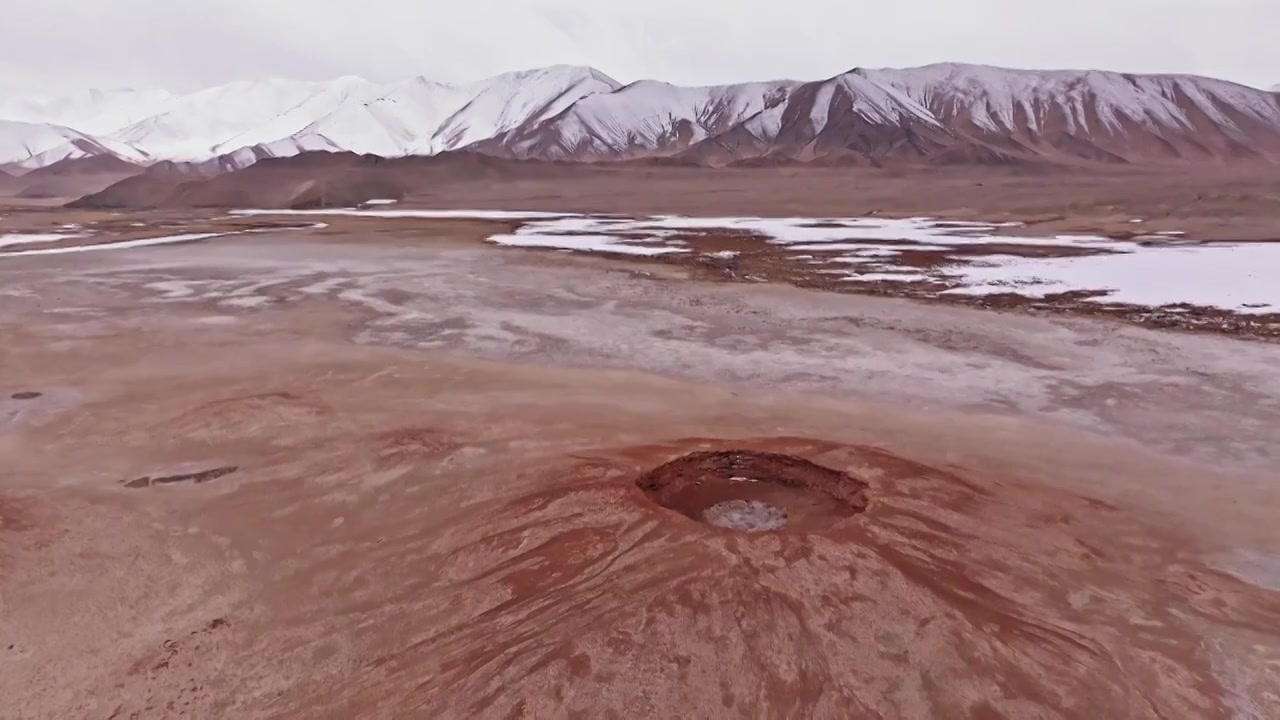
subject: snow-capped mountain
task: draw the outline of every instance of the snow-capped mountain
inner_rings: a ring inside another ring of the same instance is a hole
[[[704,165],[743,162],[1001,162],[1106,163],[1280,161],[1280,95],[1224,81],[1185,75],[1137,75],[1092,71],[1032,71],[957,64],[942,64],[906,69],[858,69],[813,82],[783,81],[689,88],[647,79],[625,86],[591,68],[559,66],[506,74],[458,86],[421,79],[379,84],[351,76],[323,83],[280,80],[233,83],[186,94],[140,91],[113,91],[42,100],[8,98],[1,102],[0,162],[30,169],[66,159],[107,153],[139,164],[172,161],[199,164],[210,172],[234,170],[261,159],[316,151],[343,151],[393,157],[466,149],[502,157],[564,161],[600,161],[662,156]]]
[[[117,89],[113,90],[89,90],[61,96],[41,97],[26,97],[16,96],[0,97],[0,119],[13,121],[59,125],[72,128],[86,134],[108,134],[162,112],[175,96],[164,90]]]
[[[592,160],[601,144],[612,143],[614,156],[677,155],[685,161],[712,164],[747,161],[809,161],[826,159],[874,163],[897,160],[944,162],[1034,160],[1064,163],[1093,162],[1122,163],[1255,160],[1280,161],[1280,103],[1273,94],[1228,82],[1185,75],[1132,75],[1092,71],[1023,71],[971,65],[943,64],[908,69],[854,70],[823,81],[784,86],[785,102],[773,103],[731,127],[709,135],[686,150],[652,127],[652,118],[684,105],[680,101],[633,103],[623,92],[586,98],[554,123],[521,128],[499,139],[502,152],[518,158],[564,159],[584,152]],[[497,153],[492,142],[478,148]],[[739,93],[749,86],[732,86]]]
[[[450,85],[417,78],[407,82],[380,88],[363,101],[343,103],[327,113],[320,114],[287,133],[261,133],[261,138],[241,136],[223,143],[219,149],[257,145],[269,156],[286,156],[310,150],[347,151],[391,157],[409,154],[430,153],[430,136],[452,115],[465,105],[478,92],[474,87]]]
[[[892,155],[923,156],[944,146],[949,136],[945,125],[924,107],[899,90],[873,81],[852,71],[823,81],[800,84],[792,89],[785,102],[765,109],[724,133],[703,141],[684,154],[699,163],[714,164],[760,159],[807,161],[830,157],[883,157]]]
[[[972,65],[942,64],[909,69],[853,70],[823,81],[777,85],[769,103],[742,106],[750,112],[715,130],[690,119],[700,117],[689,97],[702,97],[707,90],[639,83],[612,94],[590,96],[553,121],[519,128],[477,148],[514,157],[560,160],[677,155],[683,160],[704,164],[750,161],[797,161],[832,160],[875,163],[894,160],[956,162],[1031,159],[1070,163],[1089,162],[1125,163],[1252,159],[1280,161],[1280,104],[1272,94],[1225,81],[1182,75],[1132,75],[1092,71],[1024,71]],[[715,89],[719,97],[759,96],[758,86],[746,84]]]
[[[349,102],[363,103],[378,93],[377,85],[358,78],[341,78],[330,82],[304,82],[275,79],[257,82],[238,82],[212,88],[176,98],[160,113],[111,133],[108,137],[129,144],[154,159],[189,161],[203,160],[247,146],[284,138]],[[230,141],[239,137],[244,139],[237,145]]]
[[[170,159],[198,160],[211,154],[218,155],[261,144],[268,144],[292,136],[323,118],[348,108],[358,108],[382,94],[383,86],[355,77],[344,77],[328,83],[280,83],[270,95],[270,101],[263,103],[242,103],[250,112],[236,111],[238,117],[226,117],[227,121],[242,123],[243,130],[227,137],[225,128],[210,129],[205,139],[214,141],[209,147],[198,152],[187,151],[187,156],[160,152],[153,154],[168,155]],[[197,117],[207,115],[207,110],[197,106],[187,111]],[[190,125],[189,118],[183,117],[184,123]]]
[[[656,81],[639,81],[610,93],[597,93],[583,98],[564,111],[544,121],[527,123],[477,146],[481,151],[490,148],[507,151],[516,158],[538,158],[556,160],[603,160],[669,154],[726,131],[750,117],[784,102],[795,84],[791,82],[753,83],[726,86],[682,87]]]
[[[591,68],[557,66],[508,74],[464,85],[450,85],[421,78],[384,85],[349,76],[325,83],[274,79],[256,82],[236,82],[184,95],[146,96],[146,116],[139,118],[120,111],[123,95],[109,93],[39,101],[12,99],[0,106],[0,119],[10,115],[47,123],[64,118],[79,118],[82,125],[95,127],[97,134],[79,133],[129,160],[200,162],[252,148],[258,157],[284,157],[311,150],[348,151],[388,156],[427,155],[467,145],[529,122],[547,119],[590,93],[614,91],[620,84]],[[35,168],[43,161],[26,152],[20,161]],[[101,114],[91,112],[94,97]]]
[[[0,119],[0,165],[12,164],[26,168],[43,167],[65,159],[104,154],[108,154],[132,161],[143,159],[129,146],[90,136],[68,127],[47,123],[16,122]]]
[[[1280,123],[1280,106],[1265,93],[1235,83],[1185,75],[1137,75],[1095,71],[1026,71],[948,63],[903,70],[886,69],[852,71],[882,86],[896,89],[925,108],[956,135],[1003,152],[1063,153],[1090,159],[1134,160],[1155,155],[1186,159],[1246,155],[1253,149],[1271,153],[1280,149],[1274,142]],[[1259,140],[1265,140],[1265,148],[1250,148]]]
[[[450,117],[433,135],[429,150],[434,153],[461,148],[522,126],[540,124],[558,115],[581,100],[595,94],[613,92],[621,86],[618,82],[594,69],[559,66],[551,68],[501,75],[488,82],[469,102]]]

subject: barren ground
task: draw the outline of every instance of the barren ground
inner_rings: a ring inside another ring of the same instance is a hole
[[[474,223],[335,225],[322,233],[274,232],[134,250],[0,259],[0,693],[5,717],[1037,717],[1280,717],[1279,381],[1276,345],[1215,335],[1159,332],[1103,319],[1015,314],[765,284],[706,283],[690,268],[495,248],[476,243]],[[664,475],[650,471],[691,452],[726,451]]]
[[[1121,233],[1134,231],[1130,219],[1145,218],[1148,230],[1182,230],[1192,238],[1221,240],[1280,239],[1280,171],[1273,167],[1250,170],[1199,170],[1193,173],[1152,170],[1070,172],[969,167],[895,170],[802,167],[753,169],[621,168],[583,179],[482,180],[454,183],[436,183],[408,195],[404,202],[427,207],[455,208],[474,207],[639,214],[864,216],[869,214],[928,215],[957,219],[1025,221],[1037,231]]]

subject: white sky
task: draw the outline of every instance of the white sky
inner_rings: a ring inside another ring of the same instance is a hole
[[[185,90],[233,80],[278,77],[325,79],[352,74],[385,81],[422,74],[439,80],[469,80],[505,71],[558,63],[591,65],[623,82],[650,77],[689,85],[779,78],[818,79],[855,67],[909,66],[947,60],[1036,68],[1096,68],[1135,72],[1191,72],[1267,87],[1280,82],[1280,0],[633,0],[0,0],[0,91],[46,93],[90,87],[156,86]]]

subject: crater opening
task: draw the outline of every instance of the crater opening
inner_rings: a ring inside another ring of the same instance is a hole
[[[847,474],[792,455],[740,450],[691,453],[664,464],[637,478],[636,485],[654,502],[704,524],[749,533],[776,531],[804,531],[820,529],[865,511],[868,503],[866,483]]]
[[[36,399],[42,396],[42,393],[34,391],[23,391],[14,393],[11,395],[11,399],[18,400],[29,400]]]

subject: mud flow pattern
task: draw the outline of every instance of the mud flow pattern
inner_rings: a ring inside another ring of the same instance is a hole
[[[863,512],[868,504],[866,483],[847,474],[791,455],[744,451],[715,451],[689,454],[671,461],[641,476],[635,483],[651,501],[700,523],[741,532],[802,531],[818,530]]]

